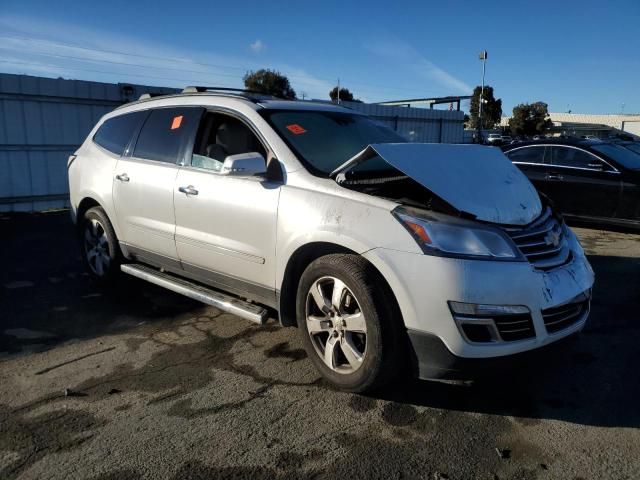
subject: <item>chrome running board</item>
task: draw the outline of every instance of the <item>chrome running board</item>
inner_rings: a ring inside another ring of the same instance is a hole
[[[255,323],[264,324],[268,317],[268,311],[264,308],[237,298],[190,281],[141,264],[124,264],[120,266],[123,272],[193,299],[215,307],[219,309]]]

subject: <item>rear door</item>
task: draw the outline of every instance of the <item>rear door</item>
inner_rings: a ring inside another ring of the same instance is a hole
[[[636,142],[629,142],[620,144],[604,143],[591,146],[596,153],[604,155],[605,159],[616,168],[621,171],[620,177],[622,184],[622,198],[615,216],[624,221],[640,222],[640,143]]]
[[[526,146],[513,149],[505,153],[508,158],[524,173],[539,191],[546,194],[546,184],[545,180],[548,174],[547,167],[545,163],[545,145],[536,145],[534,146]]]
[[[188,144],[192,143],[196,128],[203,109],[198,107],[173,107],[154,109],[150,111],[141,129],[137,139],[129,149],[129,155],[121,158],[117,163],[113,184],[113,194],[116,212],[121,232],[121,240],[135,256],[154,264],[162,264],[179,267],[178,258],[175,245],[175,219],[173,203],[174,185],[179,168],[178,163],[182,161]]]
[[[549,147],[549,169],[545,181],[544,189],[562,212],[571,215],[589,217],[614,218],[620,201],[622,190],[622,185],[619,172],[601,159],[587,151],[573,146],[555,145]]]

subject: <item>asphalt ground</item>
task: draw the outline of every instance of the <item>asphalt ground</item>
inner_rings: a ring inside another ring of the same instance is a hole
[[[322,381],[307,358],[295,328],[280,328],[273,322],[261,327],[132,278],[125,278],[115,290],[103,290],[92,284],[83,272],[67,212],[0,215],[0,479],[134,479],[318,478],[383,479],[640,479],[640,235],[577,229],[597,276],[590,320],[581,336],[527,369],[472,384],[408,381],[367,397],[335,391]]]

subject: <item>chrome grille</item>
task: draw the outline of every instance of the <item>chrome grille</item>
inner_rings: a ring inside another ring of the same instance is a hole
[[[543,214],[535,221],[523,228],[517,228],[505,227],[504,229],[514,242],[522,253],[534,267],[544,270],[550,269],[565,264],[570,260],[571,252],[565,235],[563,226],[555,217],[550,208],[546,208]]]
[[[584,318],[589,309],[589,296],[584,294],[570,302],[562,305],[543,310],[542,314],[545,326],[548,333],[555,333],[560,331],[573,325]]]

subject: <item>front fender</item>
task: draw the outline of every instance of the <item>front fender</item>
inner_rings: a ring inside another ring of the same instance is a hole
[[[307,244],[318,242],[333,244],[361,254],[378,247],[382,247],[410,252],[421,253],[418,245],[408,232],[390,213],[396,205],[392,202],[366,202],[368,196],[360,194],[351,198],[334,195],[329,192],[321,192],[292,187],[283,187],[281,194],[278,215],[276,254],[277,258],[276,273],[276,285],[281,288],[287,263],[297,249]]]

